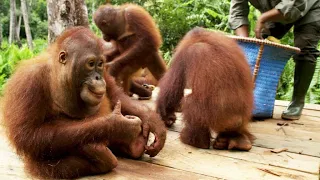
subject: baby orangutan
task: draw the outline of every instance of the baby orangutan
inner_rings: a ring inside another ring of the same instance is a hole
[[[218,134],[212,148],[221,149],[227,149],[250,150],[252,146],[253,137],[248,130],[247,126],[250,119],[253,106],[253,84],[250,69],[245,57],[240,48],[235,41],[219,33],[206,30],[202,28],[195,28],[188,33],[179,44],[174,54],[172,65],[159,83],[160,90],[157,101],[157,109],[166,125],[170,126],[174,123],[176,118],[174,113],[179,105],[184,94],[184,88],[187,86],[192,89],[192,93],[184,98],[182,109],[183,118],[185,122],[185,126],[181,132],[180,137],[182,142],[200,148],[209,148],[210,144],[211,130]]]
[[[116,79],[117,84],[123,88],[125,93],[130,94],[130,90],[139,95],[139,99],[150,99],[152,92],[136,83],[132,78],[137,71],[142,68],[147,68],[155,79],[159,80],[166,71],[166,65],[159,52],[162,41],[160,32],[153,19],[147,11],[138,5],[128,3],[120,6],[106,5],[100,6],[94,14],[94,21],[97,26],[102,32],[104,40],[112,43],[115,47],[115,51],[112,52],[109,57],[112,57],[109,69],[110,74]]]
[[[154,77],[148,68],[141,68],[131,75],[130,80],[130,88],[128,94],[130,97],[134,94],[138,95],[140,101],[141,100],[147,100],[151,98],[152,94],[152,92],[157,84],[158,84],[158,80]],[[111,65],[112,67],[112,63],[108,63],[113,61],[116,57],[120,55],[119,49],[116,46],[116,45],[115,41],[113,41],[107,42],[102,40],[105,48],[104,53],[106,57],[107,62],[109,69]],[[124,82],[120,79],[123,79],[118,77],[119,83],[118,84],[122,86]]]

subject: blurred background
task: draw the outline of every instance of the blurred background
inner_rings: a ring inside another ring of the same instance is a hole
[[[48,21],[58,22],[54,19],[56,14],[61,12],[55,12],[53,6],[59,6],[59,0],[0,0],[0,95],[6,81],[10,76],[14,70],[16,63],[23,59],[28,59],[36,55],[45,50],[50,42],[50,31],[54,31],[55,25]],[[222,31],[226,33],[232,33],[228,27],[228,19],[230,0],[134,0],[130,1],[120,0],[112,0],[111,4],[120,4],[128,2],[135,3],[141,5],[152,15],[161,31],[163,42],[161,49],[164,58],[169,65],[172,53],[174,48],[182,37],[191,29],[196,26]],[[287,64],[279,82],[276,99],[281,100],[290,100],[293,89],[293,79],[294,63],[292,58]],[[106,4],[106,0],[78,0],[77,3],[81,3],[81,8],[86,6],[87,16],[87,22],[92,30],[99,36],[102,35],[92,21],[92,15],[99,5]],[[318,63],[306,100],[309,103],[320,104],[320,64]],[[260,13],[251,6],[249,16],[251,30],[250,34],[253,38],[254,34],[253,28]],[[293,35],[292,31],[280,40],[282,44],[293,45]]]

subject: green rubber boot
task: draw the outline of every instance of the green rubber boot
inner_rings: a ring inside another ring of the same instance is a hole
[[[294,89],[293,93],[292,100],[287,108],[282,114],[282,119],[291,120],[296,120],[300,119],[301,114],[305,103],[305,97],[308,90],[313,77],[314,72],[315,70],[316,64],[315,62],[307,61],[296,61],[295,67],[294,78]]]

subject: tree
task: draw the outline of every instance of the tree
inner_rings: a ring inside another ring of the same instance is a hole
[[[20,0],[21,2],[21,9],[23,17],[25,29],[28,45],[29,49],[33,50],[32,37],[31,32],[29,24],[29,18],[27,6],[26,0]]]
[[[87,7],[84,1],[85,0],[76,0],[75,3],[75,7],[76,13],[75,11],[76,16],[75,17],[75,26],[85,26],[89,27],[88,12]]]
[[[16,31],[16,1],[14,0],[10,0],[10,22],[9,39],[9,44],[11,44],[15,41]]]
[[[16,15],[18,18],[16,19],[15,28],[15,39],[14,37],[16,44],[17,42],[18,47],[22,47],[22,43],[21,42],[20,37],[21,23],[22,17],[20,13],[16,13]]]
[[[61,34],[66,28],[73,26],[84,26],[89,27],[87,8],[85,3],[84,0],[47,0],[48,26],[48,39],[49,43],[53,42],[57,36]]]

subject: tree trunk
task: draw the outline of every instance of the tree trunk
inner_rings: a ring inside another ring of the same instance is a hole
[[[75,26],[85,26],[89,27],[88,12],[87,7],[84,0],[75,0],[75,11],[76,9],[75,16]]]
[[[21,23],[22,19],[21,15],[19,15],[17,20],[16,22],[16,26],[15,33],[16,31],[15,37],[15,41],[16,41],[19,48],[23,47],[22,46],[21,40],[20,39],[20,35]]]
[[[29,49],[33,50],[32,37],[31,32],[29,24],[29,20],[27,6],[26,0],[20,0],[21,2],[21,9],[23,17],[25,29],[28,45]]]
[[[16,1],[14,0],[10,0],[10,20],[9,37],[9,44],[10,44],[14,43],[16,34]]]
[[[48,37],[49,43],[52,43],[66,28],[74,26],[84,26],[89,27],[89,23],[87,13],[87,9],[84,0],[47,0],[48,26]]]

